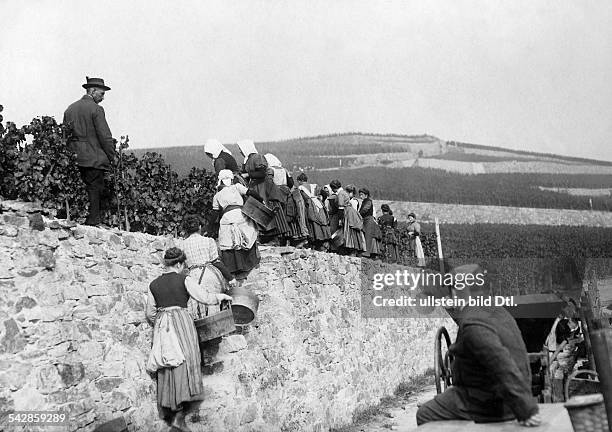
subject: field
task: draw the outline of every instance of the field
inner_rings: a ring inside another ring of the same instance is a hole
[[[365,167],[361,169],[340,169],[328,171],[308,171],[309,181],[320,184],[326,184],[333,179],[340,179],[343,185],[353,184],[359,187],[368,187],[374,199],[384,200],[503,206],[566,209],[592,209],[607,211],[612,210],[612,199],[608,197],[588,197],[576,196],[539,189],[543,187],[599,188],[612,184],[612,175],[519,174],[496,174],[464,175],[438,170],[419,168],[390,169],[379,167]]]
[[[607,228],[612,228],[612,212],[566,209],[562,211],[555,209],[474,205],[456,204],[428,203],[409,201],[395,201],[373,200],[377,209],[384,203],[389,205],[398,220],[406,220],[409,213],[414,212],[417,216],[418,220],[424,222],[432,222],[437,218],[441,224],[469,224],[534,225],[557,226],[585,226]]]
[[[554,227],[526,225],[521,226],[515,225],[479,224],[474,225],[454,224],[446,224],[441,227],[442,248],[447,269],[457,265],[469,263],[477,263],[487,270],[491,284],[492,294],[515,295],[531,294],[541,292],[557,292],[574,296],[581,285],[567,281],[580,281],[584,275],[587,262],[594,258],[607,258],[607,260],[595,260],[609,262],[612,251],[612,228],[568,227]],[[437,256],[434,228],[431,224],[423,224],[425,256]],[[440,265],[437,259],[427,263],[429,268],[438,270]],[[404,263],[415,265],[415,260],[404,256]]]

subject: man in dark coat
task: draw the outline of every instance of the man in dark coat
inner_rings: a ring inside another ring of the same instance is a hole
[[[522,426],[538,426],[541,422],[537,404],[532,396],[530,367],[526,348],[515,320],[505,308],[499,307],[464,306],[456,309],[453,314],[459,326],[456,341],[448,350],[453,357],[451,370],[452,386],[418,409],[416,417],[418,425],[431,421],[450,420],[472,420],[476,422],[496,422],[510,420],[516,418]],[[470,296],[488,296],[484,289],[474,285],[460,290],[453,288],[453,295],[458,298],[467,300]],[[454,275],[483,274],[479,266],[475,265],[459,266],[450,273]]]
[[[115,158],[115,143],[105,117],[104,109],[98,104],[104,99],[105,92],[110,89],[101,78],[86,78],[87,82],[82,87],[86,89],[86,94],[79,100],[70,105],[64,113],[63,124],[70,124],[73,128],[73,134],[68,143],[69,148],[76,153],[78,166],[89,197],[89,213],[85,225],[99,225],[101,221],[100,215],[101,199],[104,189],[104,172],[109,170]]]

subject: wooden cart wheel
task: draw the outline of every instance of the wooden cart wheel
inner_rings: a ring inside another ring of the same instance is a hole
[[[434,343],[434,362],[435,382],[437,393],[440,394],[451,385],[451,367],[450,367],[452,359],[449,354],[448,349],[451,344],[450,337],[445,327],[441,326],[437,331]],[[444,338],[446,346],[443,353],[442,340],[443,336]]]

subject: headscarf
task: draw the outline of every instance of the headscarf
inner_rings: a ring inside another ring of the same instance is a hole
[[[277,157],[270,153],[268,153],[264,155],[264,157],[268,163],[269,166],[274,167],[282,167],[282,163],[281,162]]]
[[[316,209],[321,209],[323,208],[323,204],[316,196],[314,192],[315,192],[316,188],[316,184],[303,184],[298,187],[302,191],[310,198],[312,203],[318,208]]]
[[[218,158],[220,153],[223,151],[229,154],[231,154],[231,152],[223,145],[216,139],[208,139],[205,144],[204,147],[204,152],[212,154],[213,158]]]
[[[237,142],[237,144],[245,158],[248,158],[249,155],[254,153],[256,154],[258,153],[254,145],[253,141],[249,139],[244,139],[246,140],[241,140]]]
[[[231,185],[234,178],[234,173],[230,170],[224,169],[219,172],[218,177],[218,181],[217,186],[221,185],[222,183],[226,186],[230,186]]]

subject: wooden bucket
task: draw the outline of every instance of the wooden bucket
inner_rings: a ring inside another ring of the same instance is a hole
[[[274,217],[274,211],[269,208],[265,205],[253,197],[249,196],[246,200],[242,208],[242,213],[246,216],[252,220],[260,227],[265,230],[273,229]]]
[[[232,311],[229,302],[222,302],[221,308],[221,312],[194,321],[200,343],[215,339],[229,334],[236,329]]]

